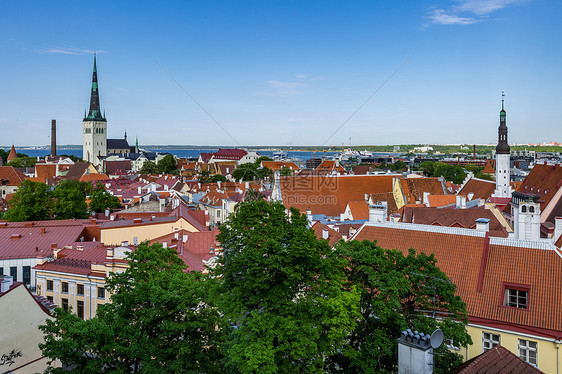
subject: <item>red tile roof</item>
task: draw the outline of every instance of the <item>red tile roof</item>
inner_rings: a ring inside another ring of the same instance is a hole
[[[491,162],[487,162],[482,172],[482,173],[487,174],[494,174],[495,172],[494,167],[493,167]]]
[[[324,240],[328,240],[328,244],[332,247],[338,242],[342,240],[342,236],[339,232],[320,222],[316,222],[312,227],[312,229],[319,240]],[[324,230],[327,230],[328,235],[327,239],[324,238]]]
[[[459,194],[466,196],[473,192],[474,196],[471,200],[479,198],[486,200],[494,193],[496,187],[494,182],[476,178],[471,178],[462,188],[459,192]]]
[[[219,149],[218,151],[213,154],[213,159],[219,159],[234,160],[238,161],[239,160],[243,157],[248,154],[248,152],[242,149]]]
[[[420,206],[413,207],[405,206],[401,212],[401,222],[441,226],[469,228],[476,229],[476,220],[480,218],[490,219],[489,225],[490,235],[498,237],[507,237],[508,233],[505,227],[503,227],[494,214],[489,210],[482,207],[467,209],[445,208],[440,208]]]
[[[17,158],[17,156],[16,151],[14,146],[13,144],[10,150],[9,154],[7,158],[7,162],[9,162]]]
[[[262,161],[262,166],[270,169],[273,171],[277,171],[283,168],[284,167],[290,168],[293,172],[297,172],[301,170],[300,169],[294,162],[276,161]]]
[[[283,202],[286,207],[294,207],[303,212],[310,208],[313,214],[325,214],[328,216],[338,216],[345,211],[348,201],[359,201],[365,199],[365,194],[372,194],[392,192],[392,184],[394,176],[363,175],[359,176],[351,175],[344,175],[321,176],[305,175],[299,175],[295,176],[281,177],[280,184]]]
[[[414,203],[417,201],[423,202],[423,193],[426,192],[430,193],[432,195],[442,195],[446,193],[443,183],[439,178],[408,178],[401,180],[403,189],[407,199],[407,203]]]
[[[429,206],[432,207],[441,207],[449,205],[456,204],[456,195],[429,195],[428,198]]]
[[[106,261],[107,251],[108,247],[104,246],[97,242],[81,242],[73,245],[72,248],[65,248],[59,251],[55,259],[36,266],[34,269],[38,270],[62,272],[72,274],[91,275],[98,272],[96,271],[92,271],[91,264],[102,264]]]
[[[353,220],[361,220],[368,219],[369,217],[369,207],[366,201],[362,200],[363,201],[350,201],[348,204],[349,207],[353,218]]]
[[[27,177],[23,173],[11,166],[0,166],[0,180],[7,181],[5,185],[12,186],[17,186],[21,184]]]
[[[540,196],[541,211],[544,211],[562,185],[562,167],[558,164],[554,165],[536,164],[521,184],[517,187],[517,192],[534,194]],[[547,220],[553,222],[553,218],[552,214]]]
[[[450,374],[510,374],[514,373],[521,374],[538,374],[543,372],[521,359],[515,354],[500,345],[497,345],[491,349],[472,359],[467,361],[457,368]]]
[[[375,241],[380,247],[388,249],[397,249],[406,253],[410,247],[427,254],[434,253],[439,266],[457,287],[457,293],[467,305],[469,320],[476,323],[559,339],[562,338],[562,321],[559,317],[562,313],[562,254],[549,242],[518,241],[505,238],[490,238],[482,233],[474,230],[396,223],[366,224],[353,239]],[[508,284],[514,284],[529,288],[528,309],[515,308],[502,305],[505,289]]]
[[[59,248],[65,245],[72,244],[79,241],[85,226],[84,221],[89,225],[89,221],[85,220],[73,221],[67,220],[62,223],[58,224],[42,224],[42,222],[8,223],[4,223],[0,224],[0,259],[33,258],[44,256],[50,256],[52,253],[52,244]]]

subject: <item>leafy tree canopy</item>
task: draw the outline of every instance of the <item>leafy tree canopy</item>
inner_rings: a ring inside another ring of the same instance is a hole
[[[220,344],[222,332],[220,314],[208,304],[206,286],[214,281],[204,282],[202,274],[195,272],[185,272],[185,265],[177,256],[174,249],[164,248],[158,244],[141,243],[137,249],[129,255],[129,268],[123,273],[113,273],[107,281],[107,288],[111,295],[111,303],[99,306],[96,316],[88,320],[82,320],[72,314],[61,309],[56,309],[56,317],[40,327],[44,334],[44,344],[39,345],[43,353],[50,360],[49,365],[53,365],[57,359],[72,367],[71,373],[222,373]],[[63,373],[61,368],[48,367],[47,373]]]
[[[121,203],[119,199],[108,192],[107,192],[102,183],[98,183],[91,193],[90,197],[89,208],[97,213],[101,213],[105,211],[108,207],[110,210],[117,209],[121,207]]]
[[[17,190],[12,198],[9,202],[9,208],[4,217],[7,220],[12,222],[19,221],[42,220],[49,219],[52,212],[52,193],[44,183],[39,183],[26,180],[19,185]]]
[[[158,174],[159,171],[158,168],[154,162],[150,161],[145,161],[142,166],[140,172],[140,173],[145,174]]]
[[[334,372],[356,373],[396,373],[398,360],[396,340],[402,331],[408,328],[430,334],[437,328],[442,328],[446,338],[452,339],[455,345],[462,346],[473,343],[465,329],[468,322],[466,306],[459,297],[455,295],[456,287],[436,265],[436,260],[433,254],[429,256],[410,250],[406,256],[400,251],[382,249],[372,242],[363,242],[352,241],[338,244],[337,251],[342,256],[350,260],[345,272],[350,285],[357,287],[361,294],[361,303],[360,308],[362,316],[358,321],[358,326],[349,337],[349,344],[346,349],[332,357],[331,364]],[[462,357],[442,346],[436,352],[435,373],[448,373],[462,362]],[[434,320],[431,316],[434,309],[438,318]],[[433,302],[434,292],[436,297]]]
[[[159,173],[166,174],[178,174],[177,168],[176,166],[176,162],[173,155],[169,154],[165,156],[158,162],[157,168]]]
[[[12,160],[7,163],[7,166],[12,166],[16,168],[32,167],[36,164],[37,160],[36,158],[32,157],[28,157],[24,155],[21,158],[18,153],[18,158]]]
[[[251,181],[264,179],[269,177],[273,174],[270,168],[264,167],[263,168],[259,166],[259,163],[246,163],[239,165],[237,169],[231,174],[235,180]]]
[[[289,372],[318,373],[324,366],[324,358],[344,348],[345,343],[343,339],[352,331],[358,312],[358,294],[353,290],[343,291],[344,278],[343,267],[345,260],[337,256],[324,241],[319,241],[308,227],[306,217],[293,208],[290,219],[285,213],[285,207],[281,204],[258,200],[239,204],[235,213],[222,227],[218,239],[223,247],[223,254],[219,259],[221,266],[217,266],[213,272],[220,280],[217,290],[217,301],[224,316],[235,325],[228,336],[226,346],[227,366],[236,372],[247,373],[268,373]]]
[[[88,209],[86,201],[86,197],[90,192],[92,187],[90,183],[86,182],[80,182],[76,180],[63,180],[57,184],[52,193],[54,200],[53,213],[57,219],[86,218],[88,217]]]

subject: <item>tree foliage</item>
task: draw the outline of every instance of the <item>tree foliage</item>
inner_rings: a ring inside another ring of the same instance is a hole
[[[223,175],[219,174],[215,174],[211,175],[209,171],[202,171],[198,176],[198,181],[203,184],[208,183],[215,183],[219,181],[221,182],[225,182],[228,180]]]
[[[437,328],[442,328],[446,338],[452,339],[455,345],[462,346],[473,343],[466,330],[467,318],[466,306],[459,297],[455,295],[456,288],[436,265],[435,256],[415,252],[412,248],[406,256],[400,251],[382,249],[372,242],[362,242],[352,241],[338,244],[337,252],[350,260],[346,270],[349,286],[357,287],[361,294],[361,317],[358,321],[358,326],[349,337],[349,344],[346,349],[333,357],[331,363],[334,372],[357,373],[391,373],[396,371],[398,361],[396,340],[402,331],[408,328],[430,334]],[[462,362],[462,356],[453,353],[444,347],[436,351],[435,373],[448,373]],[[438,318],[431,318],[434,309]]]
[[[19,185],[17,190],[9,202],[9,207],[4,217],[7,220],[12,222],[19,221],[42,220],[49,219],[52,212],[52,193],[48,188],[46,184],[25,180]]]
[[[21,158],[18,153],[18,158],[12,160],[7,163],[7,166],[11,166],[17,168],[21,168],[32,167],[37,163],[37,159],[34,157],[28,157],[24,154]]]
[[[97,213],[101,213],[105,211],[105,209],[117,209],[121,207],[120,199],[107,192],[102,183],[98,183],[91,193],[90,197],[89,208]]]
[[[235,327],[229,334],[226,345],[226,363],[229,369],[243,373],[267,373],[290,372],[314,373],[322,370],[325,357],[343,349],[344,339],[352,330],[357,316],[358,295],[354,290],[344,291],[343,259],[335,254],[325,241],[318,241],[307,225],[306,217],[295,210],[291,211],[291,218],[287,217],[283,204],[259,200],[239,204],[235,213],[222,227],[218,239],[223,247],[223,254],[219,259],[221,266],[215,267],[214,274],[222,280],[217,288],[219,305],[224,315]]]
[[[137,249],[129,255],[129,268],[123,273],[112,273],[107,282],[107,287],[111,294],[111,303],[100,306],[95,317],[85,321],[60,309],[56,309],[56,318],[41,326],[45,341],[40,347],[44,355],[50,360],[49,365],[53,365],[57,359],[72,367],[72,373],[221,373],[221,363],[222,357],[219,344],[222,333],[220,315],[217,310],[209,305],[206,299],[208,282],[204,282],[202,274],[195,272],[186,272],[184,263],[171,248],[164,248],[158,244],[141,243]],[[48,373],[63,373],[62,369],[49,366]]]
[[[157,168],[159,173],[166,174],[176,174],[178,173],[176,165],[176,162],[173,155],[169,154],[165,156],[159,161],[158,160]]]
[[[238,166],[236,170],[232,174],[233,178],[238,181],[240,180],[244,181],[248,181],[261,180],[272,176],[272,172],[270,168],[260,166],[261,161],[259,162],[256,161],[255,163],[245,163]]]
[[[145,161],[142,166],[140,172],[140,173],[145,174],[158,174],[158,168],[156,164],[154,162],[150,161]]]
[[[88,207],[86,201],[86,196],[91,192],[91,184],[87,182],[80,182],[76,180],[61,180],[53,190],[53,212],[56,219],[87,218],[88,216]]]
[[[425,161],[421,163],[419,168],[424,172],[424,174],[430,177],[436,177],[443,176],[447,181],[451,181],[457,184],[461,184],[466,177],[466,173],[461,165],[451,165],[441,162]]]

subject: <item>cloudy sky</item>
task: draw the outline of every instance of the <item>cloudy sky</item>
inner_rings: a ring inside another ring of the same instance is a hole
[[[496,139],[501,92],[505,90],[510,143],[562,141],[560,105],[562,81],[562,2],[558,0],[490,0],[334,1],[330,0],[180,1],[94,1],[87,4],[75,1],[5,1],[0,1],[0,145],[49,145],[50,121],[57,118],[58,144],[82,144],[82,119],[89,100],[93,52],[97,51],[101,107],[107,113],[109,137],[138,136],[140,144],[250,145],[345,145],[387,144],[422,143],[493,143]]]

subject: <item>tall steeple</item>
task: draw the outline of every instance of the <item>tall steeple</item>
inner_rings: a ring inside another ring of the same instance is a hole
[[[492,197],[511,198],[512,189],[510,183],[510,147],[507,140],[506,113],[504,107],[504,94],[502,91],[502,107],[500,113],[500,124],[498,130],[498,143],[496,147],[496,188]]]
[[[98,85],[97,74],[96,55],[94,52],[94,60],[92,81],[91,90],[90,106],[88,115],[83,119],[85,120],[106,121],[105,116],[102,116],[100,106]]]
[[[496,147],[496,154],[510,154],[510,147],[507,141],[507,136],[508,130],[506,124],[506,112],[504,108],[504,98],[505,94],[502,91],[502,107],[500,113],[500,125],[498,129],[498,143]]]

